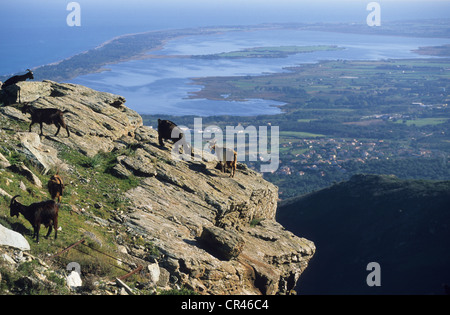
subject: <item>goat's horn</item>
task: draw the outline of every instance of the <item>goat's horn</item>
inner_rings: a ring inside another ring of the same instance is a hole
[[[16,198],[21,196],[19,195],[14,196],[11,200],[11,204],[13,204],[14,203]]]

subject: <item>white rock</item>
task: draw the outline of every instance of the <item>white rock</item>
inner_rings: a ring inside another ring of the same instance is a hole
[[[57,156],[57,150],[41,143],[40,136],[36,133],[22,132],[18,132],[16,137],[21,143],[21,150],[27,157],[33,161],[43,170],[45,175],[53,166],[62,166],[62,163]]]
[[[24,191],[28,190],[27,189],[26,185],[22,182],[24,181],[21,181],[19,185],[19,188]]]
[[[73,271],[66,277],[66,281],[69,288],[75,289],[82,286],[82,281],[79,273],[75,271]]]
[[[2,189],[0,187],[0,196],[5,196],[11,199],[12,199],[12,196]]]
[[[4,253],[3,255],[2,253],[1,259],[11,265],[17,264],[16,263],[8,254]]]
[[[150,280],[154,283],[156,284],[159,280],[160,276],[160,269],[158,263],[155,263],[148,265],[147,270],[148,268]]]
[[[7,246],[19,249],[25,251],[26,251],[30,250],[30,246],[27,240],[20,234],[16,232],[6,228],[4,226],[0,225],[0,246]]]
[[[3,168],[9,167],[11,165],[7,159],[0,153],[0,167]]]

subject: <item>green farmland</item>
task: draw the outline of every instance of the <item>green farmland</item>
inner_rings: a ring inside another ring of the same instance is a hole
[[[286,57],[290,55],[304,53],[310,53],[320,51],[328,51],[339,50],[343,49],[336,46],[330,45],[319,45],[317,46],[290,46],[268,47],[260,47],[252,48],[236,51],[219,53],[217,54],[205,55],[193,56],[193,58],[206,59],[228,59],[251,58],[281,58]]]

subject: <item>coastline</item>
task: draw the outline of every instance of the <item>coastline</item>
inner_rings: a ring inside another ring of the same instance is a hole
[[[399,31],[394,32],[391,26],[398,26],[398,22],[390,22],[384,24],[382,28],[374,29],[364,25],[343,23],[332,24],[322,23],[309,24],[297,23],[272,23],[252,25],[217,26],[177,29],[165,29],[119,35],[104,42],[91,50],[87,50],[65,59],[33,68],[37,80],[67,81],[83,75],[108,71],[104,66],[135,60],[169,58],[192,58],[188,55],[166,56],[148,53],[163,49],[169,41],[189,36],[195,36],[219,34],[227,32],[247,32],[264,30],[287,29],[292,29],[309,31],[347,33],[388,36],[403,36],[408,37],[412,36],[423,37],[449,37],[449,34],[443,34],[442,28],[438,23],[424,31],[418,25],[414,28],[404,21]],[[0,76],[0,81],[6,80],[9,75]]]
[[[108,71],[108,69],[103,66],[116,64],[124,62],[136,60],[164,58],[171,58],[171,56],[154,55],[148,53],[163,49],[169,41],[191,36],[210,35],[228,32],[256,31],[266,29],[278,29],[284,27],[279,25],[255,25],[255,26],[205,27],[181,29],[169,29],[127,34],[117,36],[102,43],[93,49],[85,51],[59,61],[32,68],[36,80],[67,81],[83,75]],[[177,58],[190,58],[190,56],[174,56]],[[0,80],[6,78],[10,76],[0,76]]]

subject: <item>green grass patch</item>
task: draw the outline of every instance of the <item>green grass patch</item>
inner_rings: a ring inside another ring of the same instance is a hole
[[[297,119],[297,122],[304,123],[311,123],[309,122],[320,120],[318,119]]]
[[[9,216],[10,197],[0,197],[0,223],[4,226],[20,233],[26,238],[31,247],[31,254],[36,256],[43,257],[44,260],[72,244],[86,237],[86,234],[93,235],[102,245],[102,251],[113,254],[116,249],[114,234],[110,233],[103,227],[98,225],[95,218],[109,219],[118,211],[124,211],[129,204],[129,200],[124,197],[126,191],[138,186],[140,180],[134,176],[124,179],[120,179],[112,175],[109,171],[115,164],[118,155],[130,155],[134,152],[129,148],[111,153],[102,153],[90,158],[62,144],[58,145],[59,158],[70,165],[71,170],[60,173],[64,180],[66,187],[60,207],[58,221],[59,225],[58,238],[54,240],[54,231],[47,240],[45,236],[48,229],[41,225],[39,245],[32,239],[33,227],[21,214],[18,218]],[[31,165],[27,165],[34,174],[38,176],[42,183],[42,188],[37,187],[22,176],[7,170],[0,170],[0,188],[12,196],[17,195],[22,196],[17,200],[26,205],[37,202],[50,199],[46,186],[51,174],[44,175]],[[102,275],[113,274],[117,268],[121,276],[126,272],[115,267],[115,262],[89,250],[85,253],[71,254],[80,256],[66,256],[60,259],[50,259],[47,263],[67,264],[68,260],[82,262],[83,268],[94,274]],[[26,162],[26,157],[7,148],[2,150],[12,163]],[[26,192],[20,188],[20,182],[24,183],[27,188]],[[41,292],[45,292],[46,288],[40,288]],[[14,153],[6,155],[7,150]]]
[[[317,138],[326,137],[325,135],[319,134],[310,133],[306,132],[288,131],[281,131],[280,134],[281,137],[286,138],[293,138],[297,139],[308,138]]]
[[[286,57],[289,55],[303,53],[310,53],[318,51],[325,51],[338,50],[343,49],[336,46],[326,45],[320,45],[316,46],[289,46],[267,47],[259,47],[246,49],[238,51],[228,52],[211,55],[206,56],[208,57],[223,58],[279,58]]]
[[[448,121],[448,118],[419,118],[421,119],[405,120],[406,121],[399,120],[395,122],[398,123],[404,123],[409,126],[416,125],[414,126],[419,127],[433,125],[438,125],[444,123]]]

